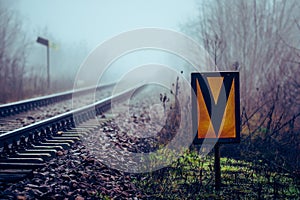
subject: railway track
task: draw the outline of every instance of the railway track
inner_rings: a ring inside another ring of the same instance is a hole
[[[129,154],[154,152],[159,147],[158,132],[164,123],[168,112],[172,110],[174,99],[171,95],[165,113],[160,98],[160,92],[166,93],[170,90],[149,84],[137,86],[99,101],[95,103],[78,108],[5,133],[0,134],[0,199],[63,199],[67,198],[74,199],[101,199],[106,198],[123,199],[141,197],[142,192],[134,186],[135,177],[125,170],[129,168],[133,171],[139,165],[138,161],[125,157]]]
[[[199,170],[199,165],[194,169],[192,159],[187,159],[185,163],[175,163],[175,167],[164,168],[148,175],[135,175],[112,169],[112,165],[120,165],[128,152],[143,153],[156,150],[155,146],[158,142],[155,138],[158,128],[151,126],[160,122],[164,123],[164,119],[153,123],[154,117],[147,105],[155,105],[151,99],[143,95],[146,93],[150,93],[145,86],[136,87],[94,103],[35,123],[0,135],[0,146],[2,150],[0,156],[0,199],[104,199],[108,198],[117,199],[138,199],[143,198],[148,199],[157,197],[157,193],[161,192],[168,197],[174,190],[174,183],[179,184],[181,195],[183,190],[192,197],[193,193],[198,194],[201,184],[206,183],[213,192],[212,162],[209,156],[205,162],[203,170]],[[228,158],[225,165],[228,169],[222,172],[223,176],[224,190],[228,196],[234,198],[234,194],[243,195],[249,195],[249,188],[255,188],[254,192],[258,191],[258,195],[251,193],[252,197],[257,197],[262,192],[269,188],[289,190],[292,179],[289,174],[277,174],[272,183],[265,177],[266,173],[270,173],[263,163],[261,167],[245,162],[237,162]],[[129,112],[129,118],[124,113],[128,112],[124,100],[131,96],[132,92],[142,88],[141,99],[136,99],[132,104],[140,102],[134,106],[139,108],[138,110],[131,106]],[[191,191],[191,183],[181,175],[185,168],[189,169],[186,173],[198,180],[198,176],[203,178]],[[110,112],[112,104],[116,99],[120,102],[118,117]],[[111,166],[104,163],[100,160],[113,155]],[[117,154],[113,154],[109,145],[113,145],[120,150]],[[17,182],[7,187],[1,187],[1,182]],[[145,184],[145,191],[137,189],[136,180],[141,185]],[[295,194],[279,194],[279,197],[293,198]],[[148,95],[158,100],[160,91]],[[257,183],[257,175],[263,179],[263,184]],[[136,167],[129,162],[124,164],[124,167]],[[164,190],[156,190],[152,188],[163,186]],[[231,191],[230,188],[237,188],[237,185],[240,189]],[[123,124],[116,119],[121,117]],[[171,173],[173,176],[163,177]],[[146,192],[153,190],[153,194]],[[95,152],[99,157],[93,156]],[[118,155],[124,151],[124,155]],[[147,183],[147,179],[153,181]],[[146,103],[141,103],[143,99]],[[171,184],[167,184],[169,180]]]
[[[24,127],[4,133],[0,134],[0,147],[1,151],[0,162],[0,182],[15,181],[19,180],[31,174],[33,170],[44,166],[46,162],[64,150],[70,148],[75,143],[81,139],[81,137],[92,132],[99,127],[99,123],[97,124],[93,122],[94,114],[99,115],[111,108],[111,101],[121,101],[127,98],[136,88],[132,88],[116,95],[108,97],[93,104],[87,105],[77,109],[46,119],[40,121]]]
[[[77,107],[87,105],[91,102],[90,94],[92,94],[96,92],[97,96],[96,98],[100,100],[101,99],[110,96],[111,88],[114,84],[107,84],[96,88],[94,87],[90,87],[82,89],[75,91],[69,91],[46,96],[39,98],[35,98],[17,102],[0,105],[0,134],[14,130],[14,129],[23,127],[31,124],[54,116],[63,113],[67,112],[73,109],[71,104],[76,104]]]

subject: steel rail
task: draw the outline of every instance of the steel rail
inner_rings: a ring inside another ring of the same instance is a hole
[[[115,84],[113,83],[109,83],[111,84],[107,84],[96,87],[95,86],[89,87],[84,88],[76,90],[72,90],[64,92],[54,94],[40,97],[33,98],[25,100],[9,103],[0,105],[0,117],[5,117],[20,113],[21,112],[27,111],[32,109],[36,107],[45,106],[54,103],[72,98],[72,95],[77,94],[85,94],[96,90],[103,89],[109,87],[110,87]]]
[[[75,128],[75,123],[81,123],[88,120],[92,118],[96,115],[104,112],[111,108],[111,101],[117,101],[122,100],[127,97],[133,92],[141,89],[144,85],[139,85],[141,86],[134,87],[122,92],[110,97],[108,97],[92,104],[52,117],[18,129],[4,133],[0,135],[0,148],[8,148],[6,147],[12,148],[11,145],[20,145],[20,138],[28,138],[33,135],[48,134],[52,135],[59,130]]]

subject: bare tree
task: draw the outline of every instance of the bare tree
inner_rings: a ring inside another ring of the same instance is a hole
[[[243,112],[243,132],[247,134],[250,142],[252,137],[262,138],[263,143],[270,144],[270,148],[277,148],[276,143],[282,148],[282,144],[293,144],[292,138],[300,139],[293,134],[300,130],[299,79],[299,51],[297,51],[300,45],[299,32],[300,3],[296,0],[258,0],[244,1],[228,0],[224,1],[210,0],[199,5],[199,9],[200,13],[198,19],[192,21],[185,27],[189,33],[198,38],[200,43],[204,46],[221,70],[229,69],[240,70],[241,79],[241,104]],[[295,144],[290,147],[296,151],[298,146]],[[287,132],[290,137],[285,137]],[[297,153],[293,156],[297,157]]]
[[[189,27],[197,27],[198,32],[197,35],[201,40],[203,45],[211,55],[220,69],[225,69],[232,68],[233,64],[237,68],[237,62],[240,69],[242,77],[245,84],[242,85],[242,98],[246,94],[251,96],[255,95],[257,86],[263,82],[271,82],[269,74],[276,72],[281,63],[283,58],[289,56],[291,51],[287,49],[285,45],[279,41],[279,33],[287,35],[292,34],[289,30],[293,25],[291,20],[293,15],[297,13],[296,6],[297,1],[273,1],[267,0],[259,1],[255,0],[251,1],[237,1],[233,0],[225,1],[205,1],[206,4],[201,5],[201,14],[196,22],[191,22],[194,24]],[[243,103],[248,105],[247,99],[243,98]]]
[[[30,44],[26,42],[26,38],[22,30],[22,24],[18,18],[16,14],[11,11],[0,8],[0,71],[0,81],[1,89],[0,102],[4,102],[11,101],[19,99],[23,97],[23,85],[25,69],[26,61],[26,49]]]

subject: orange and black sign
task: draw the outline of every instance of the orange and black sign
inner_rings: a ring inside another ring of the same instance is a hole
[[[191,83],[193,91],[196,95],[193,99],[192,111],[193,117],[193,131],[197,134],[193,143],[201,143],[205,140],[206,142],[231,143],[240,141],[240,115],[239,92],[239,72],[206,72],[204,73],[191,73]]]

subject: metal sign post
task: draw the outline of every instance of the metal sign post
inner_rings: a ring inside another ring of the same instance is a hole
[[[37,40],[37,42],[45,46],[46,46],[47,50],[47,87],[48,91],[50,87],[50,58],[49,53],[50,55],[49,44],[49,40],[46,39],[41,37],[38,37]]]
[[[192,104],[193,132],[198,134],[194,137],[194,144],[199,144],[208,143],[215,144],[214,148],[215,152],[214,169],[215,167],[215,186],[216,190],[220,190],[221,186],[220,148],[220,144],[229,143],[236,143],[240,142],[240,107],[239,100],[240,102],[239,91],[239,72],[207,72],[203,73],[192,73],[191,78],[192,92],[196,93],[193,95]]]
[[[220,144],[216,144],[214,148],[214,153],[215,157],[214,161],[215,175],[215,186],[216,190],[220,190],[221,186],[221,174],[220,157]]]
[[[49,92],[50,84],[50,57],[49,53],[50,55],[49,44],[47,47],[47,88]]]

